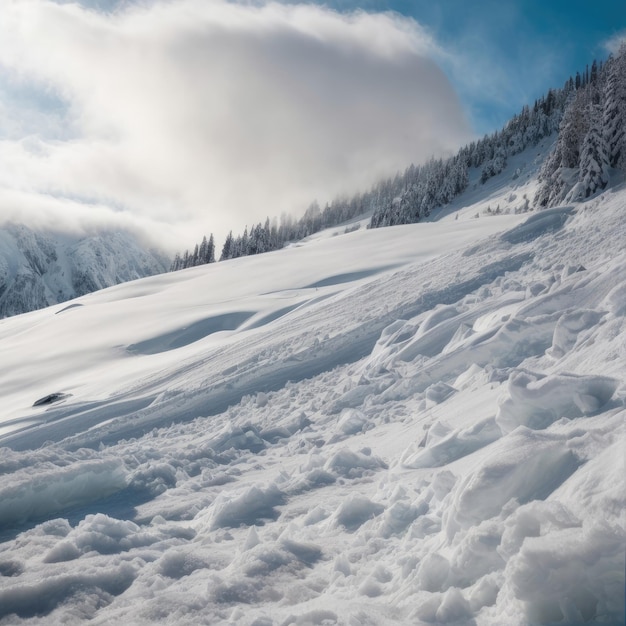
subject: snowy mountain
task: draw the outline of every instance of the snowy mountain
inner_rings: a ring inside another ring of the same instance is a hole
[[[165,257],[153,251],[145,250],[131,234],[120,232],[104,232],[98,235],[85,237],[36,232],[22,225],[6,225],[0,229],[0,318],[42,308],[68,300],[102,288],[166,271],[169,263]]]
[[[518,154],[507,169],[483,185],[472,185],[447,208],[431,214],[431,222],[352,232],[327,231],[283,250],[164,274],[105,289],[67,303],[0,321],[0,446],[0,624],[199,624],[286,625],[459,624],[477,626],[544,624],[623,624],[626,539],[624,453],[626,406],[626,188],[623,184],[583,201],[527,214],[493,210],[514,208],[536,189],[545,146]]]

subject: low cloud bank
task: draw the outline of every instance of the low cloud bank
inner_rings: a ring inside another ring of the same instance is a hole
[[[429,34],[415,21],[392,14],[340,13],[314,5],[287,6],[275,3],[244,5],[221,0],[131,5],[109,13],[43,0],[7,3],[0,29],[0,91],[13,96],[5,99],[0,135],[0,220],[76,229],[102,223],[131,225],[160,238],[167,232],[172,247],[192,241],[202,232],[224,233],[284,211],[301,211],[316,197],[322,202],[338,193],[354,191],[411,163],[453,150],[470,136],[465,116],[450,83],[434,60],[443,54]]]

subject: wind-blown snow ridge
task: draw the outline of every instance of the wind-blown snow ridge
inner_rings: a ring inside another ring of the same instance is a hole
[[[85,296],[72,308],[58,306],[0,322],[2,420],[0,474],[0,624],[127,621],[136,624],[444,624],[493,625],[621,623],[624,613],[625,506],[623,453],[626,394],[626,222],[622,187],[586,202],[531,215],[472,218],[475,206],[461,211],[459,219],[316,239],[282,251],[150,278]],[[52,393],[71,394],[46,407],[32,407],[34,401]]]

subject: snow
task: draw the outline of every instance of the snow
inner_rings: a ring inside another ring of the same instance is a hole
[[[53,231],[34,231],[22,225],[0,224],[0,318],[13,315],[59,303],[104,287],[165,271],[168,264],[167,259],[160,253],[143,249],[134,235],[129,232],[112,232],[104,231],[97,235],[83,236],[58,233]]]
[[[623,623],[626,526],[624,475],[624,426],[626,395],[626,309],[625,186],[585,201],[541,213],[486,216],[481,206],[500,204],[536,184],[519,163],[522,175],[511,181],[509,169],[481,189],[473,189],[430,223],[315,237],[284,250],[147,278],[90,294],[72,302],[0,321],[0,477],[0,624],[128,623],[281,625],[296,624],[470,624],[478,626],[589,623]],[[34,406],[37,400],[54,395],[56,402]]]

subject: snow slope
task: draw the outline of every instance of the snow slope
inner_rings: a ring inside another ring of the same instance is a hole
[[[126,283],[51,308],[0,321],[0,446],[0,624],[130,623],[135,624],[457,624],[480,625],[623,623],[625,554],[624,425],[626,394],[626,219],[624,186],[583,203],[530,214],[487,217],[473,205],[437,222],[316,238],[288,249]]]

